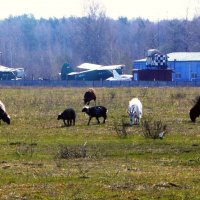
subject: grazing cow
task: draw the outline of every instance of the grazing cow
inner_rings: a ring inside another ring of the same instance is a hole
[[[200,96],[196,98],[198,99],[197,100],[195,104],[191,109],[189,113],[191,121],[194,122],[195,122],[197,117],[199,117],[200,113]]]
[[[72,125],[72,121],[73,121],[73,125],[75,125],[76,114],[73,108],[68,108],[66,109],[61,113],[58,115],[57,120],[58,120],[62,119],[65,125],[66,126],[70,126]],[[66,122],[67,120],[67,124]]]
[[[8,124],[10,124],[10,117],[6,112],[5,106],[0,100],[0,120],[2,120]]]
[[[88,91],[85,92],[84,97],[84,105],[89,105],[90,101],[93,100],[94,100],[96,106],[96,95],[94,89],[90,88],[89,87]]]
[[[138,98],[133,98],[130,102],[129,100],[128,112],[130,120],[130,125],[136,124],[140,124],[140,121],[142,117],[142,104]]]
[[[95,117],[97,120],[98,124],[100,123],[99,118],[99,117],[103,117],[104,119],[103,123],[105,123],[105,121],[107,118],[107,108],[103,107],[105,106],[101,106],[87,107],[85,106],[82,110],[82,112],[88,113],[87,114],[89,117],[88,125],[89,125],[92,118]]]

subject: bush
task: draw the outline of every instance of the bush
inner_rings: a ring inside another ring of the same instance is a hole
[[[157,139],[163,139],[163,138],[166,133],[167,126],[166,124],[162,125],[164,124],[160,121],[145,120],[142,124],[143,132],[144,137],[148,138]]]
[[[186,98],[186,94],[182,92],[178,92],[174,94],[171,94],[171,98],[174,99],[182,99]]]
[[[126,122],[122,119],[120,123],[116,121],[114,123],[114,129],[117,134],[120,138],[126,138],[128,134],[127,129],[127,127],[130,125],[128,123],[124,123]]]
[[[71,146],[61,145],[59,146],[59,150],[56,156],[56,158],[61,159],[79,158],[83,158],[87,157],[87,155],[86,144],[82,145]]]

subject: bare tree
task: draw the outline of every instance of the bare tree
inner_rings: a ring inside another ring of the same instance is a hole
[[[81,22],[81,27],[82,39],[80,48],[81,48],[83,53],[83,57],[82,58],[84,62],[89,62],[98,64],[102,63],[102,59],[106,50],[106,41],[105,43],[106,38],[107,18],[105,14],[105,12],[100,4],[93,1],[91,1],[88,8],[86,8],[86,12],[87,14],[85,18],[84,16]]]

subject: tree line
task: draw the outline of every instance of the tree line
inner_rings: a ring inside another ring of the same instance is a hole
[[[96,7],[92,7],[89,11],[87,15],[83,17],[56,18],[42,19],[35,19],[34,15],[11,16],[8,18],[0,21],[0,64],[9,67],[24,67],[26,72],[26,79],[34,78],[36,79],[40,77],[53,79],[57,79],[63,63],[69,63],[72,68],[84,62],[106,65],[119,64],[125,64],[127,67],[127,72],[131,73],[132,66],[134,60],[144,58],[148,49],[156,48],[165,53],[183,51],[187,52],[192,51],[200,51],[200,17],[196,17],[191,20],[184,19],[180,20],[176,19],[172,20],[162,20],[158,22],[153,22],[145,19],[139,18],[129,20],[125,17],[120,17],[116,20],[110,18],[101,10]]]

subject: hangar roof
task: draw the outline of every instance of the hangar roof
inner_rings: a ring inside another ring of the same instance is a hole
[[[180,61],[200,61],[200,52],[176,52],[167,54],[168,56],[168,61],[175,61],[173,60]]]
[[[173,60],[180,61],[200,61],[200,52],[175,52],[167,54],[168,56],[168,61],[175,61]],[[135,60],[137,62],[146,62],[146,58],[143,59]]]

